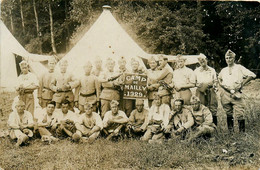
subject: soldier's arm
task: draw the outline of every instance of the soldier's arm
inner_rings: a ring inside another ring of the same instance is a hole
[[[7,123],[10,128],[15,129],[19,129],[20,127],[18,126],[20,125],[15,122],[15,118],[13,114],[11,113],[10,115]]]
[[[208,108],[204,108],[203,110],[204,118],[204,123],[203,121],[202,125],[211,125],[213,123],[213,119],[212,114]]]
[[[186,129],[188,129],[194,125],[194,119],[191,112],[187,109],[187,119],[188,119],[186,123],[184,123],[182,127]]]
[[[99,99],[101,92],[101,85],[96,77],[95,78],[95,87],[96,91],[97,101],[99,101]]]
[[[57,85],[56,87],[57,81],[55,77],[51,80],[50,87],[50,89],[55,92],[57,92],[58,88]]]
[[[77,102],[79,99],[79,93],[81,86],[81,84],[79,80],[75,89],[74,97],[74,101]]]
[[[79,80],[75,79],[77,78],[71,74],[70,77],[70,81],[68,83],[71,88],[71,90],[77,87],[79,83]]]
[[[38,94],[38,98],[41,98],[42,97],[43,83],[43,74],[42,74],[39,79],[39,83]]]

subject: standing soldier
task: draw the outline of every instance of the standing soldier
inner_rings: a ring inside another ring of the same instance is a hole
[[[149,62],[150,69],[147,70],[147,74],[148,80],[147,84],[149,85],[147,86],[148,92],[148,101],[149,107],[151,107],[154,99],[155,97],[155,95],[158,91],[158,89],[160,85],[158,82],[159,80],[153,76],[158,73],[157,72],[156,67],[157,69],[157,63],[155,58],[153,57],[151,57],[148,62]]]
[[[86,102],[91,103],[94,110],[96,111],[96,109],[99,99],[100,91],[100,87],[98,82],[98,78],[95,76],[90,74],[92,69],[92,64],[89,62],[88,62],[84,65],[85,75],[82,76],[76,85],[77,85],[77,87],[75,91],[75,106],[78,107],[81,112],[84,112],[84,106]]]
[[[96,77],[100,77],[99,76],[103,70],[102,67],[102,59],[101,61],[100,57],[97,57],[95,61],[95,69],[92,70],[92,74],[96,76]]]
[[[200,100],[201,103],[209,108],[213,115],[213,121],[217,126],[217,119],[216,115],[217,109],[217,102],[216,95],[215,90],[214,92],[217,82],[217,78],[215,69],[207,65],[207,58],[200,57],[198,59],[200,66],[201,67],[196,68],[194,72],[195,73],[197,90],[196,91],[196,96],[198,96]]]
[[[70,102],[69,105],[70,110],[73,110],[74,104],[74,96],[72,90],[72,89],[76,87],[77,82],[75,78],[71,74],[67,72],[68,62],[67,60],[61,60],[59,64],[60,68],[60,72],[56,73],[53,78],[50,85],[50,89],[54,92],[53,99],[56,103],[56,107],[59,108],[61,107],[61,100],[62,102],[65,98],[66,99]]]
[[[99,82],[100,80],[103,89],[100,95],[101,105],[101,117],[103,118],[105,113],[110,110],[110,102],[113,100],[119,101],[120,99],[119,91],[120,89],[118,88],[120,84],[118,80],[118,77],[121,75],[114,71],[115,61],[110,58],[108,58],[106,62],[107,71],[103,72],[100,76]]]
[[[123,99],[123,91],[120,92],[120,97],[122,102],[119,104],[123,105],[119,108],[123,108],[122,109],[126,114],[129,118],[131,112],[132,112],[134,105],[133,100],[129,99]],[[119,77],[120,81],[120,82],[124,82],[125,80],[125,73],[130,73],[128,69],[127,71],[126,64],[126,62],[125,57],[122,56],[118,61],[119,71],[120,74],[123,74]]]
[[[38,80],[36,76],[30,72],[29,71],[29,67],[27,62],[25,61],[21,61],[23,62],[19,63],[22,73],[18,78],[18,84],[16,88],[16,89],[19,94],[19,99],[23,101],[25,104],[25,110],[29,111],[34,117],[34,98],[33,93],[38,87]]]
[[[241,65],[240,64],[236,64],[234,63],[236,54],[230,50],[228,50],[225,55],[225,59],[228,66],[222,69],[219,75],[219,83],[221,87],[220,92],[221,102],[225,111],[227,115],[227,122],[228,128],[231,132],[232,131],[234,126],[234,121],[233,119],[235,116],[238,121],[239,131],[244,133],[245,129],[245,120],[244,116],[245,108],[243,98],[241,98],[241,90],[243,86],[257,76],[252,72]]]
[[[39,103],[42,108],[44,108],[46,107],[48,102],[52,100],[54,92],[50,89],[50,84],[54,76],[54,70],[56,62],[54,58],[52,58],[48,60],[48,64],[49,70],[43,74],[41,76],[39,80],[39,84],[38,95]]]
[[[186,59],[183,56],[179,55],[177,57],[177,65],[178,65],[176,70],[174,70],[173,75],[173,81],[174,87],[177,93],[176,94],[176,98],[181,98],[184,100],[184,104],[187,105],[191,104],[190,103],[191,93],[190,87],[191,88],[195,87],[195,76],[193,70],[190,70],[192,69],[186,67],[185,64]]]
[[[140,68],[140,64],[139,61],[135,60],[137,59],[132,58],[131,61],[131,63],[132,73],[139,74],[144,74],[145,70],[144,72],[144,69]]]

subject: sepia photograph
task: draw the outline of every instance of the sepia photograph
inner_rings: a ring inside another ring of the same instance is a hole
[[[19,169],[44,169],[48,170],[79,169],[158,169],[225,170],[229,169],[240,170],[260,170],[260,1],[256,0],[251,1],[149,0],[0,0],[0,139],[0,170]]]

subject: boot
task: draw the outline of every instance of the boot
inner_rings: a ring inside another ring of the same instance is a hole
[[[245,132],[245,120],[244,119],[242,120],[238,120],[239,132]]]
[[[227,119],[227,123],[228,129],[230,133],[234,132],[234,121],[232,116],[228,116]]]

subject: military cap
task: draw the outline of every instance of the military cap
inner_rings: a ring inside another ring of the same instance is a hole
[[[136,105],[144,105],[144,100],[142,99],[136,99]]]
[[[226,52],[225,56],[229,56],[235,58],[236,54],[232,51],[230,49]]]
[[[181,54],[178,54],[177,57],[177,61],[181,60],[186,61],[186,57],[185,59]]]
[[[115,100],[112,100],[110,103],[111,108],[113,106],[118,106],[119,104],[119,102]]]
[[[28,62],[24,60],[23,61],[19,63],[19,65],[20,67],[25,66],[29,67],[28,66]]]
[[[198,103],[199,102],[200,104],[200,100],[199,97],[198,97],[194,95],[193,95],[190,100],[191,103]]]

